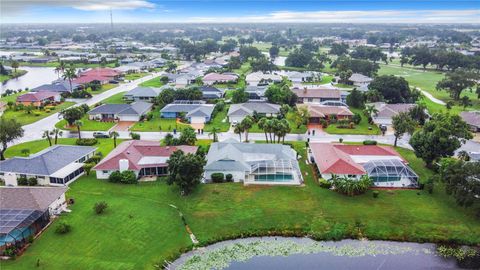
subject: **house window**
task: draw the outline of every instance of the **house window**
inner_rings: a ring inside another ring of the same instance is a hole
[[[83,157],[77,161],[80,162],[78,163],[84,162],[86,159],[85,155],[84,157]]]
[[[313,102],[313,98],[308,98],[308,102]]]
[[[102,173],[104,174],[108,174],[108,171],[107,170],[103,170]]]

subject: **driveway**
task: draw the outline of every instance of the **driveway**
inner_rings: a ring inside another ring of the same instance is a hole
[[[131,121],[119,121],[115,126],[110,129],[110,131],[118,131],[116,132],[123,131],[129,131],[129,128],[135,124],[137,122]]]

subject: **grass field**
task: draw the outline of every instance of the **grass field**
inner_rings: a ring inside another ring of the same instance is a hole
[[[107,131],[111,128],[117,123],[113,122],[103,122],[91,120],[88,119],[88,115],[86,115],[80,120],[83,122],[83,126],[81,127],[81,131]],[[77,131],[77,130],[76,126],[68,126],[66,120],[61,120],[55,124],[55,127],[64,130]]]
[[[102,103],[107,104],[121,104],[126,103],[123,97],[126,92],[120,92],[102,101]]]
[[[149,87],[160,87],[164,85],[165,84],[160,81],[161,76],[160,76],[153,78],[144,82],[140,84],[140,86]]]
[[[326,133],[333,134],[346,134],[369,135],[376,135],[380,134],[380,130],[377,125],[373,124],[374,125],[370,125],[368,122],[368,117],[364,116],[361,109],[356,109],[351,107],[349,108],[353,113],[357,113],[360,114],[362,118],[359,124],[355,125],[354,129],[341,128],[337,128],[337,124],[330,124],[327,128],[323,129]],[[371,130],[368,128],[371,127]]]
[[[130,73],[125,75],[125,80],[135,80],[146,76],[150,74],[151,73],[145,72],[139,72],[137,73]]]
[[[132,131],[146,131],[144,132],[163,131],[170,132],[177,128],[177,131],[181,131],[185,127],[189,126],[188,124],[176,123],[176,119],[171,119],[161,118],[159,110],[153,111],[153,118],[148,121],[138,122],[133,125],[130,129]]]
[[[51,110],[48,113],[44,110],[34,110],[29,114],[23,110],[16,111],[8,109],[3,113],[2,117],[9,119],[14,119],[18,122],[23,125],[27,125],[42,119],[60,111],[71,106],[75,104],[74,102],[64,102],[54,107],[56,108]],[[10,98],[14,95],[6,97],[6,98]]]
[[[228,106],[226,106],[223,111],[218,112],[215,116],[210,122],[205,125],[204,130],[206,132],[210,132],[214,126],[220,128],[220,132],[224,132],[228,131],[230,127],[230,122],[229,124],[227,116],[228,110]]]
[[[276,186],[248,187],[235,183],[200,185],[189,197],[181,197],[177,188],[161,182],[143,183],[136,185],[114,184],[84,176],[71,185],[67,196],[75,199],[75,204],[69,207],[73,212],[62,215],[59,219],[72,225],[72,231],[65,235],[54,234],[55,223],[49,228],[15,261],[0,262],[3,269],[153,269],[155,265],[162,264],[164,259],[176,256],[192,244],[176,210],[168,205],[172,204],[178,207],[192,231],[202,244],[245,235],[285,234],[306,235],[319,239],[357,238],[359,234],[369,239],[408,241],[427,241],[431,242],[452,241],[469,244],[480,243],[480,221],[474,217],[470,211],[456,206],[454,201],[445,194],[441,186],[437,186],[433,194],[414,190],[381,191],[378,198],[373,198],[371,191],[357,197],[348,197],[319,187],[312,177],[313,173],[310,166],[306,164],[304,142],[298,142],[293,145],[301,154],[300,165],[306,186],[302,187],[285,187]],[[401,150],[402,154],[423,179],[432,173],[426,169],[419,170],[416,166],[424,166],[409,150]],[[104,215],[98,216],[93,213],[92,206],[99,201],[105,201],[110,205]],[[24,148],[21,144],[18,149]]]
[[[101,89],[97,90],[98,91],[94,91],[89,87],[87,88],[87,92],[91,93],[93,95],[97,95],[109,90],[118,86],[117,84],[103,84],[105,85],[101,85]]]
[[[15,72],[11,72],[13,73],[9,75],[0,75],[0,83],[6,82],[6,81],[10,79],[19,77],[27,73],[27,71],[19,69]]]

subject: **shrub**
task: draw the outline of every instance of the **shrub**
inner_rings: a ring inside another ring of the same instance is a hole
[[[22,186],[26,186],[28,185],[28,181],[26,177],[21,177],[17,179],[17,181],[18,185]]]
[[[331,182],[325,179],[321,178],[320,177],[319,182],[320,187],[324,188],[329,189],[331,188],[332,184]]]
[[[225,177],[227,182],[233,182],[233,175],[231,174],[226,174]]]
[[[121,173],[121,180],[120,182],[124,184],[134,184],[138,183],[138,181],[137,177],[133,171],[127,170],[122,172]]]
[[[95,155],[91,157],[86,160],[85,163],[93,163],[97,164],[101,159],[101,156],[97,155]]]
[[[104,201],[99,201],[101,202],[96,202],[93,208],[94,212],[98,215],[99,215],[105,212],[105,211],[108,207],[108,204]]]
[[[132,132],[131,131],[130,135],[133,140],[140,140],[140,134]]]
[[[83,138],[81,139],[77,139],[76,141],[76,145],[87,146],[92,146],[98,143],[97,139],[93,138]]]
[[[51,111],[48,109],[45,110],[46,113],[50,113]]]
[[[86,175],[89,175],[91,170],[95,165],[95,163],[85,163],[83,166],[84,172],[85,170]]]
[[[55,233],[60,234],[65,234],[71,231],[71,226],[67,223],[63,221],[60,221],[57,225],[55,229]]]
[[[116,171],[112,172],[109,176],[108,181],[113,183],[117,183],[121,182],[122,177],[120,172],[119,171]]]
[[[378,198],[379,194],[379,191],[375,190],[374,192],[373,190],[372,196],[373,194],[373,198]]]
[[[27,183],[28,181],[28,186],[36,186],[38,183],[37,179],[34,177],[30,177],[32,178],[28,178]]]
[[[365,176],[362,176],[360,180],[355,179],[351,179],[347,177],[341,177],[343,178],[335,177],[337,176],[332,177],[334,187],[337,192],[350,196],[352,196],[362,194],[366,192],[370,187],[372,185],[372,181],[368,176],[364,175]]]
[[[361,121],[362,119],[360,114],[359,113],[355,113],[352,118],[352,120],[357,126]]]
[[[41,115],[41,114],[36,112],[37,113],[33,113],[35,114],[33,115],[37,117]]]
[[[212,173],[211,176],[212,182],[216,183],[220,183],[224,181],[224,174],[222,173]]]
[[[363,140],[363,145],[377,145],[377,141],[373,140],[365,140],[364,142]]]

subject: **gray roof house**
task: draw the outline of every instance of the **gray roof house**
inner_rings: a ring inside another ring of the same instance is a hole
[[[162,118],[175,118],[179,117],[183,112],[188,121],[193,124],[203,124],[210,121],[215,105],[213,104],[206,104],[200,101],[181,101],[179,100],[167,105],[160,110]]]
[[[300,185],[303,181],[297,159],[297,154],[290,146],[278,144],[263,144],[241,143],[233,139],[230,139],[223,142],[212,143],[206,158],[207,162],[204,168],[204,182],[210,182],[214,173],[232,174],[234,182],[244,182],[245,185],[253,184],[282,185]]]
[[[461,118],[469,125],[470,129],[474,132],[480,132],[480,111],[473,111],[469,112],[465,111],[460,113]]]
[[[353,73],[349,79],[349,81],[353,82],[353,84],[357,86],[368,85],[373,79],[369,77],[359,73]]]
[[[266,100],[265,95],[266,89],[267,91],[268,86],[259,86],[247,85],[245,89],[245,92],[247,92],[249,96],[249,99],[260,100]]]
[[[372,115],[373,122],[379,125],[386,125],[388,126],[392,124],[392,117],[396,115],[401,112],[407,112],[412,108],[416,106],[416,104],[405,104],[401,103],[397,104],[387,104],[383,102],[375,102],[377,103],[373,103],[373,105],[378,111],[376,114]]]
[[[59,93],[70,92],[76,90],[80,85],[73,82],[72,83],[72,91],[71,91],[70,84],[68,81],[64,80],[58,80],[54,81],[50,84],[45,84],[34,88],[29,91],[34,92],[39,92],[43,91],[54,92],[61,92]]]
[[[168,88],[168,86],[164,86],[159,88],[149,87],[143,87],[139,86],[131,90],[124,94],[124,98],[125,100],[134,101],[146,101],[153,102],[153,100],[164,90],[162,89]]]
[[[141,101],[139,101],[129,104],[104,104],[97,107],[93,109],[88,112],[89,118],[91,120],[97,120],[104,121],[108,120],[129,121],[140,121],[141,117],[147,114],[152,108],[153,104]]]
[[[96,148],[87,146],[55,145],[35,154],[33,154],[28,157],[16,157],[0,162],[0,178],[4,179],[6,185],[15,186],[18,184],[17,179],[23,177],[30,178],[35,177],[40,185],[64,185],[77,178],[83,173],[83,162],[94,154]]]
[[[223,97],[224,91],[215,87],[211,86],[203,86],[199,87],[199,89],[202,93],[202,97],[205,99],[216,99],[221,98]]]
[[[254,111],[261,115],[270,116],[276,116],[280,111],[280,105],[268,103],[263,101],[249,101],[249,102],[237,104],[232,104],[229,109],[228,114],[227,114],[230,122],[239,122],[243,120],[247,115],[253,115]]]

